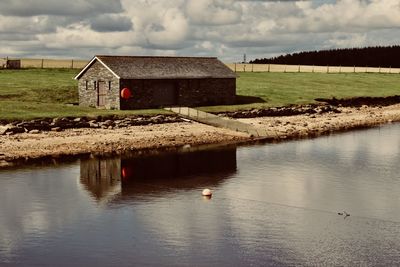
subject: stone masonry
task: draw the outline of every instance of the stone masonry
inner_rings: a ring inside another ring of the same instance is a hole
[[[98,93],[97,93],[99,81],[104,81],[107,88],[105,109],[120,109],[120,86],[119,79],[116,77],[106,68],[99,62],[96,61],[82,76],[79,80],[78,86],[79,88],[79,102],[81,106],[90,107],[97,107],[98,101]]]
[[[221,62],[214,58],[131,57],[96,56],[91,63],[77,76],[79,91],[79,102],[81,106],[99,108],[124,110],[168,107],[175,106],[186,106],[190,107],[212,105],[224,105],[235,104],[236,98],[236,75]],[[131,95],[127,100],[120,96],[122,88],[129,88]]]

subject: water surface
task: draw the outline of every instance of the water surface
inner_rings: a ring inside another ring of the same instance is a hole
[[[58,166],[36,167],[0,171],[0,266],[90,266],[120,266],[151,265],[174,266],[323,265],[353,266],[358,265],[400,265],[400,124],[353,132],[314,139],[258,146],[235,147],[117,158],[96,158]],[[211,200],[201,197],[201,190],[207,187],[215,192]],[[348,218],[337,214],[343,211],[350,213]]]

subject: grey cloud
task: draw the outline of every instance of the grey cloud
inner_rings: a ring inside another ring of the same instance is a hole
[[[119,13],[123,11],[122,5],[119,0],[76,0],[70,1],[48,0],[0,0],[0,14],[7,16],[28,16],[46,15],[69,16],[77,16],[107,13]]]
[[[309,1],[311,0],[237,0],[240,2],[304,2]]]
[[[108,32],[125,31],[129,31],[133,29],[133,25],[131,20],[127,17],[119,15],[99,15],[89,20],[90,26],[94,31],[101,32]]]
[[[156,32],[161,32],[166,30],[164,26],[160,24],[156,23],[151,23],[153,24],[149,25],[149,30]]]
[[[242,15],[242,10],[240,5],[235,4],[235,2],[231,0],[205,0],[201,1],[195,0],[189,0],[186,4],[186,12],[189,17],[194,24],[201,25],[227,25],[239,23],[241,19]]]
[[[245,52],[249,58],[276,56],[280,54],[319,49],[334,48],[347,46],[388,45],[400,43],[400,7],[397,0],[314,0],[310,1],[278,0],[172,0],[165,1],[153,0],[75,0],[70,2],[58,0],[0,0],[0,57],[8,55],[89,58],[94,54],[111,54],[184,55],[208,55],[217,56],[226,61],[240,61]]]

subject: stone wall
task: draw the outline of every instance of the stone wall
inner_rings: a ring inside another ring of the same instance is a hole
[[[98,106],[98,87],[99,81],[104,81],[107,88],[106,92],[104,109],[121,109],[125,110],[134,109],[157,108],[171,106],[192,106],[221,105],[234,104],[236,91],[236,79],[172,79],[134,80],[120,80],[113,75],[108,69],[103,66],[100,62],[96,61],[92,65],[81,77],[78,82],[79,94],[79,102],[81,106],[103,108]],[[120,99],[120,90],[126,87],[132,91],[132,96],[128,99]]]
[[[112,74],[108,69],[103,66],[100,62],[96,61],[92,65],[81,77],[78,82],[79,94],[79,105],[87,107],[97,107],[98,101],[98,81],[104,81],[106,85],[106,99],[104,108],[109,109],[120,109],[120,96],[119,98],[120,90],[119,79]]]
[[[179,104],[183,106],[222,105],[235,104],[236,88],[236,79],[200,79],[196,80],[194,79],[188,81],[185,85],[180,88],[179,93]]]
[[[180,80],[121,80],[121,88],[128,87],[132,93],[131,99],[121,99],[121,109],[130,109],[153,108],[169,106],[193,106],[231,104],[235,104],[236,86],[236,79],[184,79]]]
[[[121,109],[125,110],[134,109],[143,109],[147,108],[160,107],[154,101],[153,95],[157,93],[153,85],[153,80],[121,80],[121,88],[129,88],[132,94],[129,99],[121,99]]]

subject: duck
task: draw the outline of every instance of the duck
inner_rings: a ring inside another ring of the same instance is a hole
[[[338,212],[338,216],[339,215],[343,216],[344,214],[345,218],[351,215],[345,211],[341,212]]]

